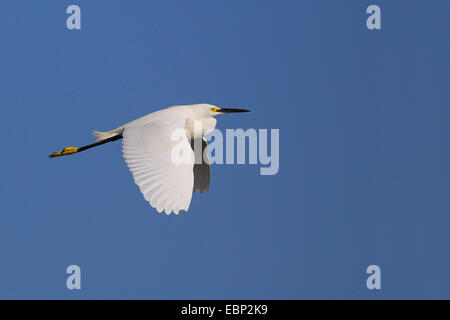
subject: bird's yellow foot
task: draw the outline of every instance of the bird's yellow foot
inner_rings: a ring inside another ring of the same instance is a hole
[[[67,147],[62,150],[55,152],[48,156],[51,158],[68,155],[74,154],[74,153],[78,152],[79,147]]]

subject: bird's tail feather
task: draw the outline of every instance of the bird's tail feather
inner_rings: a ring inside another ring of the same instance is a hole
[[[110,131],[103,132],[97,131],[93,131],[94,139],[95,137],[96,141],[101,141],[109,138],[121,133],[116,130],[112,130]]]

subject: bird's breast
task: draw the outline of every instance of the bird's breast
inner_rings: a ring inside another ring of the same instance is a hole
[[[187,119],[186,122],[186,129],[189,133],[191,138],[200,138],[212,132],[215,128],[217,120],[216,119],[211,117],[212,118],[207,118],[199,120]]]

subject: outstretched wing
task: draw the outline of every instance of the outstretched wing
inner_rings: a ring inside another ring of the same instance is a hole
[[[159,212],[165,211],[166,214],[174,213],[178,214],[180,210],[188,210],[192,196],[194,183],[193,164],[194,156],[188,140],[186,134],[178,135],[179,141],[172,141],[172,135],[176,129],[178,133],[184,132],[186,117],[171,116],[163,119],[159,118],[142,125],[125,127],[123,134],[123,155],[128,166],[133,175],[135,182],[139,187],[146,200]],[[189,161],[180,163],[179,159],[175,162],[173,156],[174,148],[192,159]]]
[[[207,150],[207,141],[202,137],[201,141],[201,145],[199,140],[197,145],[201,146],[201,152],[195,150],[195,140],[190,140],[192,150],[194,151],[195,157],[195,163],[193,168],[194,178],[194,183],[193,192],[197,191],[201,193],[209,190],[210,180],[210,166],[207,155],[208,151]]]

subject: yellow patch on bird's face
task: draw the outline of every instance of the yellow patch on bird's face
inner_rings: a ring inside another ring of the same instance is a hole
[[[217,107],[211,107],[211,111],[213,112],[217,112],[221,110],[221,108]]]

